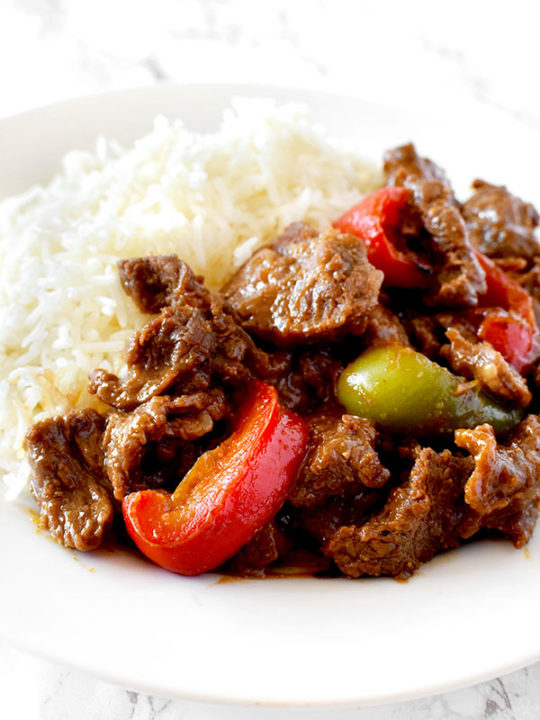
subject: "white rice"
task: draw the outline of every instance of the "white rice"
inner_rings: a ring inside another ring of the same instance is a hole
[[[120,371],[125,342],[144,320],[122,291],[116,272],[117,259],[153,253],[176,253],[204,276],[211,287],[217,289],[257,246],[271,238],[292,221],[307,220],[322,228],[379,183],[378,172],[356,154],[339,147],[314,125],[306,109],[297,105],[276,106],[269,101],[238,99],[225,114],[218,132],[204,135],[188,132],[182,124],[157,117],[153,131],[125,150],[115,142],[100,138],[94,152],[71,152],[63,159],[61,172],[46,186],[37,186],[0,204],[0,470],[12,498],[24,487],[28,475],[22,447],[25,430],[36,418],[92,401],[85,390],[88,372],[96,366]]]

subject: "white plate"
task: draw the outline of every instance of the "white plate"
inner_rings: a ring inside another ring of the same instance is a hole
[[[128,687],[176,697],[223,702],[281,705],[364,705],[409,699],[478,682],[540,659],[540,633],[536,621],[540,596],[540,532],[526,551],[515,551],[508,542],[481,542],[441,556],[425,566],[406,584],[390,580],[302,579],[222,582],[218,575],[189,579],[169,574],[125,552],[84,555],[65,550],[34,529],[29,512],[15,505],[0,507],[0,636],[33,652],[82,669]],[[377,155],[382,148],[412,138],[446,168],[459,187],[478,174],[507,183],[534,201],[534,173],[540,159],[533,156],[525,132],[515,133],[510,124],[466,117],[449,122],[409,116],[357,100],[309,92],[268,88],[209,86],[177,87],[166,86],[81,99],[0,121],[0,196],[11,194],[51,175],[63,153],[75,147],[90,147],[100,132],[127,142],[148,130],[156,113],[184,117],[191,128],[213,128],[232,94],[272,95],[279,100],[306,100],[332,133],[354,137],[366,154]]]

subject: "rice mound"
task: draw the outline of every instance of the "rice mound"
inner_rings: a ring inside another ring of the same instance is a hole
[[[47,186],[37,186],[0,204],[0,471],[7,486],[7,497],[13,498],[25,486],[28,471],[22,450],[25,430],[37,418],[94,401],[86,392],[87,373],[96,366],[120,372],[126,340],[145,320],[121,289],[116,268],[117,259],[148,254],[176,253],[206,279],[208,286],[218,289],[253,250],[294,221],[307,220],[322,228],[380,183],[378,173],[371,164],[327,138],[323,130],[314,124],[305,107],[294,105],[277,106],[270,101],[238,99],[228,109],[217,132],[203,135],[190,132],[179,122],[157,117],[152,132],[125,150],[115,142],[99,138],[94,152],[71,151],[63,160],[61,170]]]

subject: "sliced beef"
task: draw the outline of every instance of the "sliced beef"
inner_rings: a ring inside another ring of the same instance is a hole
[[[436,263],[438,287],[435,293],[427,296],[429,303],[436,307],[475,307],[478,303],[478,296],[484,293],[486,289],[485,274],[473,253],[465,224],[458,209],[449,202],[444,193],[420,205],[420,209],[425,228],[431,238],[435,255],[440,257]]]
[[[207,292],[201,287],[202,279],[195,277],[186,264],[175,255],[166,256],[150,256],[134,258],[123,260],[118,263],[119,273],[122,286],[124,290],[142,312],[155,314],[160,312],[164,307],[174,304],[175,300],[180,300],[189,293],[192,300],[200,292],[203,303]]]
[[[439,313],[434,316],[437,323],[444,333],[443,340],[445,339],[446,333],[450,330],[457,330],[465,340],[473,344],[478,341],[478,334],[480,326],[485,317],[483,310],[472,310],[464,313],[453,312]]]
[[[321,342],[333,342],[347,335],[359,335],[365,330],[369,316],[376,304],[383,275],[367,261],[364,245],[352,236],[343,235],[334,230],[318,235],[302,224],[296,224],[276,240],[260,249],[240,268],[224,289],[225,297],[232,308],[239,323],[251,333],[282,348]]]
[[[378,303],[370,314],[365,332],[362,339],[364,344],[369,347],[384,345],[394,342],[398,343],[404,346],[410,346],[409,338],[403,324],[396,314],[382,304]]]
[[[532,400],[532,396],[523,377],[519,374],[491,344],[487,342],[473,343],[466,340],[457,328],[451,328],[445,333],[451,344],[442,347],[441,354],[447,358],[453,370],[467,378],[478,380],[483,389],[500,398],[522,407],[527,407]]]
[[[215,375],[222,381],[240,382],[249,378],[266,360],[265,354],[258,350],[251,339],[226,310],[220,297],[210,292],[199,283],[188,266],[182,263],[181,268],[182,284],[176,287],[173,305],[163,308],[159,314],[132,337],[127,350],[127,375],[123,379],[104,370],[95,370],[90,375],[89,390],[109,405],[121,410],[129,410],[157,395],[165,393],[182,395],[207,389]]]
[[[530,267],[526,272],[522,271],[526,268],[520,268],[517,272],[513,272],[508,268],[502,268],[504,271],[509,272],[518,283],[532,296],[534,300],[540,303],[540,257],[536,257],[533,261]]]
[[[271,247],[278,252],[286,251],[291,244],[302,244],[318,236],[317,230],[307,223],[301,222],[296,222],[287,226],[280,235],[268,243],[267,247]]]
[[[330,349],[319,348],[296,354],[296,366],[305,388],[305,395],[309,396],[310,400],[309,406],[304,409],[312,409],[316,406],[325,406],[332,405],[335,401],[337,380],[343,368],[343,363],[334,355]]]
[[[26,436],[26,447],[31,470],[30,488],[40,508],[40,523],[60,542],[69,547],[84,551],[93,550],[101,544],[113,520],[113,505],[107,481],[103,471],[103,456],[101,442],[105,426],[105,419],[93,410],[70,411],[65,417],[54,417],[38,422],[29,429]]]
[[[429,159],[420,157],[416,151],[414,144],[408,143],[386,152],[384,156],[384,171],[388,185],[393,185],[410,188],[414,193],[416,200],[420,202],[427,201],[433,195],[443,194],[452,204],[455,200],[450,183],[444,171],[435,163]],[[432,192],[430,189],[431,183],[434,188]]]
[[[478,303],[478,295],[486,291],[485,274],[474,255],[465,223],[444,172],[430,160],[419,157],[413,145],[409,144],[393,149],[384,155],[384,169],[388,184],[411,188],[414,195],[413,205],[421,221],[428,250],[432,258],[433,269],[437,282],[433,290],[426,295],[427,302],[436,307],[475,307]]]
[[[526,272],[521,271],[515,272],[510,272],[511,276],[527,291],[532,298],[534,315],[538,326],[540,327],[540,257],[536,257]],[[508,273],[508,269],[502,268]]]
[[[405,316],[404,321],[412,346],[430,359],[439,362],[441,355],[441,350],[447,339],[444,333],[450,328],[457,327],[464,336],[472,342],[477,342],[477,326],[468,317],[470,313],[438,313],[430,315],[418,314],[413,310],[408,310]]]
[[[221,390],[211,390],[181,397],[159,396],[152,398],[129,413],[114,413],[109,418],[103,442],[105,452],[104,465],[116,499],[121,500],[127,494],[137,490],[166,485],[171,474],[177,485],[186,469],[186,459],[190,464],[195,458],[193,442],[212,431],[215,422],[224,417],[228,410],[228,404]]]
[[[129,410],[178,384],[182,384],[188,392],[203,389],[210,384],[211,366],[210,359],[217,351],[217,340],[210,321],[200,312],[187,306],[183,308],[166,307],[157,318],[148,323],[131,338],[127,350],[127,376],[123,379],[107,371],[100,369],[90,372],[89,391],[96,394],[102,401],[118,409]]]
[[[244,546],[232,559],[227,562],[227,569],[235,574],[248,575],[263,569],[275,562],[291,548],[291,541],[277,525],[275,521],[271,521],[256,533],[253,539]]]
[[[414,348],[418,350],[434,361],[439,355],[442,343],[440,337],[439,326],[435,317],[428,315],[418,315],[414,317],[407,317],[406,321],[406,326]]]
[[[310,430],[310,441],[303,465],[289,496],[290,502],[296,506],[312,506],[322,504],[328,497],[346,492],[354,494],[364,487],[381,488],[391,475],[383,466],[375,449],[377,434],[374,426],[370,421],[349,415],[329,414],[323,411],[306,417]]]
[[[464,511],[463,487],[472,469],[470,458],[455,457],[446,449],[440,454],[428,447],[419,451],[409,478],[404,484],[392,490],[384,507],[361,526],[353,525],[341,527],[331,536],[326,546],[326,551],[344,574],[354,577],[365,575],[388,575],[405,579],[442,549],[454,547],[459,544],[458,526]]]
[[[518,257],[531,259],[540,254],[540,242],[535,234],[535,230],[539,224],[540,220],[538,213],[532,205],[523,201],[509,192],[505,186],[496,186],[480,180],[475,180],[472,186],[475,191],[473,195],[464,205],[462,209],[472,243],[482,252],[491,257]]]
[[[354,490],[338,495],[328,497],[321,505],[307,506],[294,509],[294,527],[300,529],[317,540],[319,544],[323,544],[343,525],[355,525],[359,526],[366,522],[372,513],[383,504],[386,494],[381,490],[357,486]]]
[[[268,356],[268,361],[260,376],[264,381],[275,386],[278,391],[281,402],[290,409],[303,413],[313,410],[322,405],[335,404],[335,388],[339,374],[343,368],[343,363],[332,352],[330,348],[320,347],[294,352],[279,351]]]
[[[540,422],[537,416],[529,415],[518,427],[506,445],[498,445],[491,426],[486,424],[471,430],[458,430],[455,434],[456,443],[474,456],[475,468],[465,487],[465,501],[469,507],[461,525],[461,535],[467,539],[484,527],[498,530],[509,536],[517,549],[526,544],[532,535],[538,515],[538,504],[540,500]]]

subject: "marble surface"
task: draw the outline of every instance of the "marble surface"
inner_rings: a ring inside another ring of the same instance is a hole
[[[473,113],[481,107],[515,120],[516,128],[540,134],[540,99],[536,79],[540,64],[537,3],[515,0],[511,3],[455,0],[451,3],[335,0],[267,0],[263,3],[243,0],[0,0],[0,65],[3,70],[0,115],[7,115],[38,105],[101,90],[171,81],[208,81],[253,82],[306,86],[361,94],[365,99],[403,108],[413,105],[432,112]],[[529,720],[540,717],[540,663],[475,687],[431,698],[377,708],[329,712],[320,710],[274,711],[262,708],[227,708],[157,698],[119,688],[76,671],[61,668],[0,644],[0,705],[2,717],[29,720],[154,720],[209,720],[291,718],[378,720],[488,720]]]

